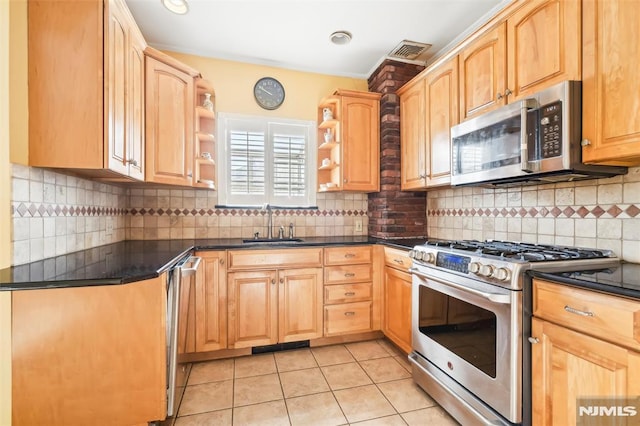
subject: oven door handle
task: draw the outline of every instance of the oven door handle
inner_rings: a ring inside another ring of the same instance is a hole
[[[408,271],[422,278],[431,280],[436,281],[442,285],[452,287],[462,291],[476,295],[482,297],[495,303],[504,304],[511,304],[511,299],[510,295],[505,294],[489,293],[478,290],[458,284],[451,282],[444,282],[438,279],[433,278],[426,275],[421,272],[416,268],[410,268]]]

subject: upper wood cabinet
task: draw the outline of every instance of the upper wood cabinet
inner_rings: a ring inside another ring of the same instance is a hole
[[[413,83],[400,91],[401,141],[401,190],[414,190],[450,184],[451,154],[450,130],[458,121],[458,58],[455,57],[433,69]]]
[[[502,23],[495,28],[486,32],[471,44],[466,47],[459,53],[460,103],[460,119],[464,120],[496,108],[506,103],[505,94],[506,76],[506,24]]]
[[[78,173],[110,179],[144,179],[144,114],[144,63],[142,58],[145,42],[123,0],[58,2],[33,0],[28,2],[29,122],[29,162],[31,166],[74,169]]]
[[[321,102],[318,108],[318,179],[319,191],[349,191],[372,192],[379,191],[380,119],[379,107],[380,94],[376,93],[339,90]],[[330,117],[327,117],[325,111],[330,111]]]
[[[146,62],[146,181],[167,184],[191,186],[193,182],[194,158],[195,104],[195,79],[199,73],[174,59],[152,48],[145,49]]]
[[[460,120],[465,120],[527,96],[563,80],[579,80],[581,76],[580,67],[580,47],[581,9],[579,0],[533,0],[525,2],[519,2],[513,7],[518,7],[508,18],[485,32],[460,51]]]
[[[640,48],[638,26],[640,19],[640,9],[637,2],[621,0],[583,0],[583,83],[582,87],[583,109],[582,129],[583,135],[583,163],[634,166],[640,165],[640,85],[637,74],[640,67]]]

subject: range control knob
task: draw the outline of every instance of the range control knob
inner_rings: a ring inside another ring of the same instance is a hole
[[[505,268],[498,268],[493,272],[492,276],[498,280],[502,281],[506,281],[510,279],[511,275],[511,271],[509,269]]]
[[[416,257],[416,251],[414,250],[410,250],[408,254],[411,259],[415,259]]]
[[[431,264],[435,263],[435,258],[434,254],[429,252],[425,252],[424,254],[423,252],[423,260],[428,263],[432,263]]]
[[[481,265],[479,270],[478,273],[480,275],[486,277],[491,277],[494,271],[494,267],[491,265]]]
[[[477,262],[471,262],[468,267],[469,272],[476,274],[478,274],[479,270],[480,270],[481,264]]]

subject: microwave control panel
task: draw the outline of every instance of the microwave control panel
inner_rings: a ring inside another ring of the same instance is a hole
[[[562,155],[562,102],[558,101],[553,103],[542,106],[539,111],[539,121],[540,154],[542,159],[556,157]]]

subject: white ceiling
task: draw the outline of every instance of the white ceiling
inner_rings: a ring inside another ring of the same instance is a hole
[[[431,57],[488,18],[486,13],[492,13],[506,4],[508,0],[240,0],[189,0],[189,12],[185,15],[176,15],[165,9],[159,0],[125,0],[129,7],[147,42],[155,48],[196,55],[332,75],[367,78],[395,47],[404,40],[433,44],[428,53]],[[329,35],[338,30],[346,30],[354,34],[350,44],[341,46],[330,43]]]

